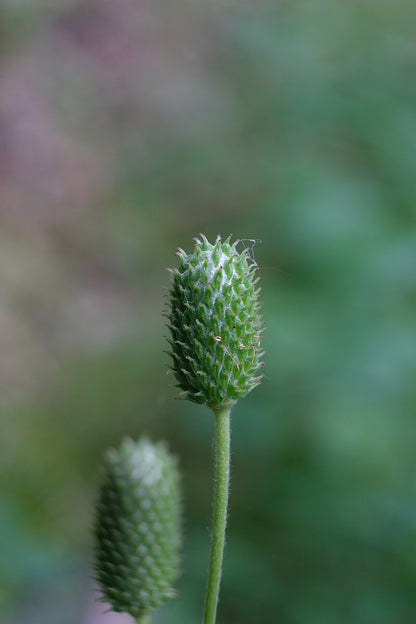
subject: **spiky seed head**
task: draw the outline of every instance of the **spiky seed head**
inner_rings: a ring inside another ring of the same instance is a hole
[[[154,444],[145,438],[136,443],[127,438],[117,450],[111,450],[106,455],[103,468],[103,476],[97,503],[94,531],[95,543],[95,575],[101,590],[103,601],[108,602],[116,612],[125,612],[136,618],[140,618],[153,608],[160,606],[168,599],[175,595],[173,584],[178,576],[180,556],[179,552],[181,543],[179,474],[176,460],[168,451],[163,443]]]
[[[177,250],[180,262],[178,269],[170,269],[173,277],[170,290],[168,311],[172,365],[181,392],[180,396],[200,404],[205,404],[214,409],[224,406],[232,406],[238,398],[243,397],[259,383],[262,377],[259,373],[262,362],[261,338],[262,324],[256,274],[257,267],[245,249],[241,253],[237,250],[238,240],[231,244],[230,237],[224,241],[218,236],[214,244],[210,243],[204,235],[199,235],[192,253],[188,254],[181,249]]]

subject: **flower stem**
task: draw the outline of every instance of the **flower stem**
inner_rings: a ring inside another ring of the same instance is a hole
[[[214,409],[215,421],[215,482],[214,503],[211,552],[203,624],[215,624],[217,607],[221,577],[227,515],[229,488],[230,462],[230,407]]]

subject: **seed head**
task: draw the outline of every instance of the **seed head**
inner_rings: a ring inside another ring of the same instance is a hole
[[[136,443],[128,439],[123,442],[118,450],[112,450],[107,453],[104,464],[104,473],[97,503],[94,531],[95,543],[95,574],[105,601],[110,603],[114,611],[128,613],[135,618],[140,618],[153,608],[160,606],[175,594],[172,583],[178,578],[180,542],[180,508],[179,475],[176,461],[162,443],[154,444],[144,438]]]
[[[263,354],[261,347],[262,320],[259,311],[261,304],[258,300],[259,290],[256,275],[257,266],[244,249],[240,254],[237,250],[238,240],[231,244],[230,237],[223,242],[219,236],[214,244],[210,243],[204,235],[199,235],[192,253],[186,254],[182,249],[178,249],[179,267],[171,270],[173,277],[170,292],[168,311],[172,365],[178,385],[182,391],[180,396],[215,409],[222,406],[232,406],[238,398],[243,397],[262,381],[258,371],[262,365],[260,359]]]

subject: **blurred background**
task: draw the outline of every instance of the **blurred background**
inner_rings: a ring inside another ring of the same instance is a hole
[[[205,408],[174,400],[176,392],[167,373],[162,308],[177,245],[189,252],[198,233],[262,240],[253,248],[262,279],[267,352],[264,383],[233,409],[233,490],[218,624],[413,624],[416,620],[416,202],[416,7],[413,0],[334,0],[171,2],[148,0],[2,0],[0,32],[0,621],[6,624],[128,624],[130,618],[103,613],[90,579],[90,531],[101,456],[126,435],[165,439],[182,464],[185,507],[184,569],[179,597],[157,613],[154,624],[190,624],[200,621],[208,557],[212,480],[212,417]]]

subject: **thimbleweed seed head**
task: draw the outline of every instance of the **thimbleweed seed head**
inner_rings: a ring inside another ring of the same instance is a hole
[[[154,444],[144,438],[136,443],[128,439],[123,442],[118,450],[112,450],[107,453],[104,464],[104,473],[97,503],[94,531],[95,539],[95,575],[103,595],[103,601],[110,603],[114,611],[130,613],[135,619],[144,616],[150,609],[160,606],[175,594],[172,584],[177,578],[179,569],[180,529],[180,506],[179,475],[176,461],[162,443]]]
[[[178,385],[182,391],[180,396],[200,404],[206,404],[213,409],[233,405],[237,399],[244,396],[260,383],[259,369],[262,365],[261,335],[262,325],[256,275],[257,266],[250,257],[247,250],[237,251],[238,240],[231,244],[230,237],[223,242],[219,236],[212,245],[204,235],[199,235],[192,253],[188,254],[179,248],[178,253],[180,261],[179,267],[170,270],[173,276],[170,292],[168,311],[172,365]]]

